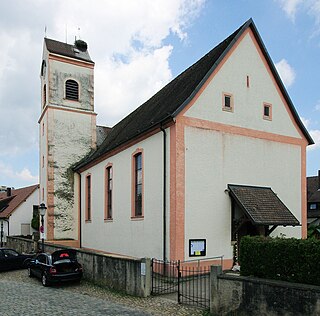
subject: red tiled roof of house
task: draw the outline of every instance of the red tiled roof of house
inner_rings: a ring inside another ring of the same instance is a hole
[[[307,177],[307,202],[312,203],[320,202],[320,171],[318,176]]]
[[[11,214],[15,211],[15,209],[23,203],[39,186],[37,183],[36,185],[34,185],[18,189],[12,189],[11,192],[11,196],[7,196],[7,192],[0,192],[0,218],[9,218]]]

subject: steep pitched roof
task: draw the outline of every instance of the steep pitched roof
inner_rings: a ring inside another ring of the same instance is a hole
[[[310,203],[320,203],[320,178],[320,171],[318,176],[307,177],[307,202]]]
[[[254,225],[287,225],[294,226],[299,225],[299,222],[286,206],[272,190],[271,188],[265,187],[259,187],[239,185],[233,185],[229,184],[228,188],[232,197],[248,217]]]
[[[87,62],[93,63],[87,50],[83,51],[79,49],[74,45],[72,45],[54,40],[46,38],[44,40],[47,48],[49,52],[56,54],[73,58],[86,61]]]
[[[35,185],[34,185],[18,189],[13,189],[11,192],[11,196],[7,197],[7,192],[0,192],[0,218],[9,218],[12,213],[37,189],[39,188],[39,184]]]
[[[204,56],[198,61],[183,72],[147,101],[113,127],[102,144],[97,150],[77,164],[74,169],[78,170],[112,150],[125,143],[146,132],[160,127],[165,123],[172,121],[185,107],[193,98],[235,43],[247,28],[251,28],[263,52],[273,74],[287,102],[295,120],[299,127],[310,144],[313,144],[313,141],[300,119],[291,101],[281,80],[256,28],[251,18],[238,29]]]

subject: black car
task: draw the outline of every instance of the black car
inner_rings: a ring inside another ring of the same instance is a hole
[[[0,271],[4,271],[18,269],[26,268],[28,264],[28,262],[36,255],[32,254],[22,254],[13,249],[7,248],[0,248]]]
[[[34,276],[40,278],[43,286],[47,286],[54,282],[67,281],[80,281],[82,277],[83,271],[81,264],[77,262],[76,255],[76,251],[70,249],[66,250],[62,250],[56,251],[51,254],[46,253],[42,253],[38,254],[35,258],[31,260],[28,266],[28,274],[30,278]]]

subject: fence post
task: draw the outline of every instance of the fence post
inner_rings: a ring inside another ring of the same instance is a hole
[[[210,312],[214,315],[219,315],[219,308],[220,310],[219,302],[220,304],[219,295],[219,284],[218,275],[222,274],[222,266],[216,266],[212,265],[211,267],[210,276],[210,285],[211,289],[210,304]]]
[[[180,266],[180,260],[178,260],[177,271],[178,269],[178,303],[181,304],[180,293],[180,279],[181,275]]]
[[[150,296],[151,292],[152,284],[151,286],[152,275],[151,270],[152,266],[150,258],[142,258],[141,261],[141,281],[142,297],[145,297]]]

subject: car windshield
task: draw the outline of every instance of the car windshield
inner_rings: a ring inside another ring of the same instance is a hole
[[[11,249],[3,249],[2,252],[3,250],[3,255],[6,257],[17,257],[19,254],[15,251]]]

